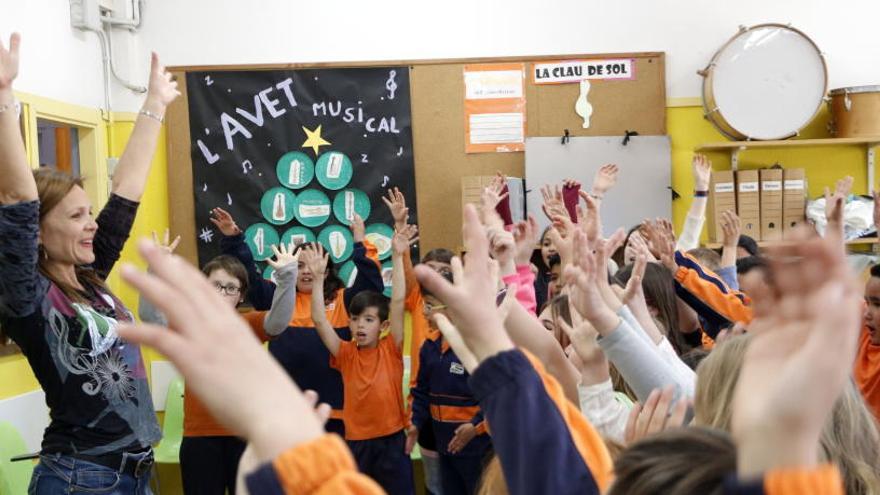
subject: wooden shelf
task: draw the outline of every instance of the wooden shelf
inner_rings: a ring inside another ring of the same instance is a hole
[[[776,149],[824,146],[863,146],[866,151],[866,168],[868,183],[868,192],[872,194],[875,181],[875,147],[880,146],[880,136],[870,136],[872,137],[851,138],[805,139],[799,139],[764,141],[735,141],[704,143],[696,148],[697,152],[716,151],[730,152],[731,164],[731,170],[738,171],[739,153],[751,149]]]
[[[867,238],[861,238],[850,240],[845,243],[848,245],[871,245],[880,243],[880,238],[874,237],[869,237]],[[758,241],[758,247],[767,247],[779,244],[786,241]],[[712,249],[722,249],[722,243],[706,243],[701,246]]]
[[[822,146],[857,145],[867,145],[872,147],[880,144],[880,136],[875,137],[855,138],[804,139],[777,140],[771,141],[735,141],[706,143],[701,145],[696,148],[697,151],[724,151],[767,148],[782,148],[799,147]]]

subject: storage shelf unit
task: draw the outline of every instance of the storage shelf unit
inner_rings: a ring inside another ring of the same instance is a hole
[[[695,151],[729,151],[731,156],[731,170],[738,170],[739,153],[751,149],[771,149],[825,146],[863,146],[866,150],[867,157],[866,161],[868,184],[868,192],[872,193],[874,189],[875,177],[875,149],[880,143],[880,136],[874,137],[848,138],[808,139],[800,139],[765,141],[737,141],[705,143],[697,147]]]

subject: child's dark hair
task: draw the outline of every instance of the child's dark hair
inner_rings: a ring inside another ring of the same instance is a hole
[[[647,263],[642,283],[647,304],[657,309],[658,313],[657,318],[663,326],[662,330],[679,356],[683,355],[691,349],[680,329],[675,289],[675,282],[669,270],[656,263]],[[624,288],[632,275],[633,265],[629,264],[620,269],[615,275],[615,282]]]
[[[740,235],[738,242],[738,247],[745,249],[749,254],[751,256],[756,256],[760,254],[758,244],[754,239],[747,235]]]
[[[451,250],[444,248],[435,248],[427,253],[422,259],[422,263],[426,263],[430,261],[440,262],[441,263],[450,264],[452,259],[455,255]]]
[[[453,283],[453,274],[449,271],[441,271],[443,272],[438,272],[442,277],[450,283]],[[421,285],[420,290],[422,297],[426,296],[437,297],[423,285]]]
[[[549,268],[552,270],[553,267],[561,264],[561,257],[557,254],[552,254],[548,259]]]
[[[246,296],[249,287],[247,271],[245,267],[237,258],[227,255],[220,255],[208,261],[202,268],[202,272],[208,278],[214,271],[222,269],[230,275],[238,280],[240,285],[240,292],[242,299]]]
[[[377,308],[380,321],[386,321],[389,317],[389,300],[383,295],[377,292],[367,290],[359,293],[353,297],[349,305],[348,311],[351,316],[356,316],[360,315],[370,308]]]
[[[335,265],[332,260],[328,258],[327,269],[327,274],[324,281],[324,297],[325,305],[328,305],[335,301],[338,291],[346,287],[345,283],[340,278]],[[309,246],[317,247],[316,243],[304,243],[296,246],[294,250],[294,254]]]
[[[870,276],[880,278],[880,264],[874,264],[870,269]]]
[[[744,275],[755,269],[766,270],[767,268],[767,262],[763,257],[757,256],[750,256],[738,259],[736,263],[738,275]]]

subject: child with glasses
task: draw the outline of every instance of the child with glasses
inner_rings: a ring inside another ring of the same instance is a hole
[[[245,442],[220,425],[195,395],[188,390],[184,395],[184,433],[180,451],[180,464],[184,492],[188,494],[235,494],[236,474],[240,459],[245,449]],[[268,335],[285,330],[295,305],[295,285],[298,269],[298,255],[291,254],[286,246],[273,247],[276,260],[267,260],[274,269],[277,286],[271,311],[254,311],[243,315],[257,338],[262,342],[269,341]],[[214,258],[203,266],[202,271],[224,301],[236,308],[243,300],[248,288],[248,271],[235,257],[222,255]],[[165,325],[165,316],[156,310],[145,298],[141,297],[139,305],[139,315],[142,321]],[[173,251],[179,238],[169,245],[167,231],[164,244],[157,243],[169,254]]]

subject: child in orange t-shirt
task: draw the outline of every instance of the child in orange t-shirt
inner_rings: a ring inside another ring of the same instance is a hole
[[[331,366],[339,370],[342,376],[344,392],[343,418],[346,438],[361,472],[371,477],[391,495],[414,493],[411,461],[405,452],[406,437],[404,431],[407,425],[402,395],[403,367],[402,345],[404,320],[405,278],[403,268],[403,257],[415,232],[415,226],[408,226],[395,233],[393,241],[392,297],[390,307],[387,299],[379,293],[368,291],[362,292],[353,298],[348,309],[353,341],[342,341],[327,320],[324,307],[322,283],[328,257],[321,246],[304,250],[303,261],[315,275],[312,296],[312,317],[320,337],[332,356],[330,362]],[[390,327],[389,335],[381,336]]]

